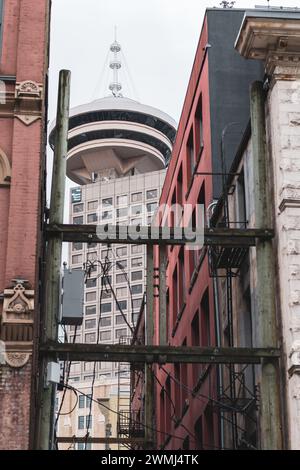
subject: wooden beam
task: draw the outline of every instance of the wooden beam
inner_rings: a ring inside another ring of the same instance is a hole
[[[175,346],[154,346],[130,345],[82,344],[67,344],[48,342],[40,347],[40,353],[49,357],[53,357],[60,360],[81,361],[90,362],[96,361],[107,362],[119,362],[156,364],[177,363],[202,363],[207,364],[211,363],[236,364],[260,364],[262,359],[266,358],[271,359],[277,359],[280,355],[279,349],[273,348],[219,348],[209,347],[205,348],[197,347]]]
[[[96,225],[77,225],[53,224],[47,226],[46,230],[48,239],[59,234],[64,242],[98,243],[123,244],[166,245],[185,245],[194,241],[186,235],[183,228],[170,229],[168,234],[165,228],[156,228],[156,233],[151,232],[152,227],[141,227],[140,230],[141,237],[131,236],[127,231],[128,227],[122,226],[109,226],[109,233],[106,240],[98,237]],[[209,246],[236,246],[245,247],[256,246],[256,239],[265,240],[271,240],[274,236],[274,231],[270,229],[236,229],[214,228],[204,228],[204,245]],[[200,230],[194,237],[201,234]]]
[[[91,444],[108,444],[112,445],[119,444],[136,444],[145,445],[146,441],[144,438],[114,438],[102,437],[104,438],[98,437],[77,437],[58,437],[57,442],[62,444],[83,443],[87,442]]]

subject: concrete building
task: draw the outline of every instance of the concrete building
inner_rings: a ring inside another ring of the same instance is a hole
[[[279,403],[274,392],[267,414],[278,420],[272,423],[277,432],[264,422],[262,402],[264,390],[260,368],[235,369],[242,385],[236,398],[245,406],[245,413],[239,415],[238,441],[249,441],[258,448],[283,448],[295,450],[300,448],[299,393],[300,388],[299,363],[299,306],[299,147],[300,131],[299,112],[300,96],[299,39],[300,17],[299,11],[286,10],[270,11],[247,11],[235,47],[246,60],[256,59],[261,60],[265,66],[266,78],[261,100],[261,115],[259,119],[263,152],[257,157],[257,116],[252,113],[252,125],[248,126],[230,171],[240,176],[231,177],[227,182],[227,187],[234,188],[226,198],[226,203],[229,213],[227,221],[241,221],[246,229],[268,225],[275,230],[275,238],[270,244],[267,256],[253,248],[245,252],[233,271],[240,274],[231,280],[232,299],[231,303],[235,345],[248,347],[266,345],[282,348],[282,355],[275,376],[278,383]],[[226,277],[218,282],[220,320],[223,346],[226,341],[224,336],[227,321],[228,281]],[[219,201],[214,213],[212,224],[224,223],[224,201]],[[224,422],[224,436],[227,447],[232,445],[232,434]],[[253,102],[259,86],[255,85],[252,97]],[[273,322],[266,307],[273,310]],[[257,430],[253,418],[258,420]],[[218,276],[223,272],[218,269]],[[228,376],[223,379],[228,382]]]
[[[42,227],[44,204],[46,125],[47,121],[46,95],[48,60],[49,8],[50,2],[46,0],[6,0],[0,2],[0,71],[1,89],[0,112],[0,320],[0,341],[5,353],[0,365],[0,405],[1,409],[0,432],[0,449],[25,450],[32,446],[33,428],[33,420],[35,415],[36,369],[36,349],[39,324],[40,306],[39,285],[42,249]]]
[[[61,417],[59,421],[58,431],[58,435],[70,438],[74,436],[84,438],[86,435],[87,425],[92,435],[98,437],[108,437],[117,435],[119,399],[118,398],[118,380],[114,379],[107,384],[102,383],[98,380],[95,382],[92,405],[90,402],[90,383],[85,380],[75,385],[80,389],[81,393],[75,394],[72,390],[67,390],[61,410]],[[117,444],[95,444],[85,443],[85,438],[82,442],[71,442],[58,444],[58,450],[98,450],[112,450],[125,449]],[[56,408],[56,412],[60,408],[62,393],[57,397]],[[91,404],[91,416],[89,419],[90,408]],[[74,409],[72,413],[69,412]]]
[[[206,218],[209,214],[211,203],[221,195],[223,187],[222,173],[228,171],[239,142],[241,133],[249,118],[249,87],[252,81],[263,76],[261,63],[244,61],[234,49],[234,43],[244,15],[244,10],[228,9],[207,9],[182,112],[172,156],[161,195],[160,204],[190,206],[193,210],[193,226],[200,222],[196,213],[196,204],[204,206]],[[216,406],[219,390],[218,374],[215,365],[182,365],[177,366],[167,365],[162,368],[157,367],[153,370],[158,379],[156,386],[156,408],[157,448],[170,449],[217,449],[221,447],[220,425],[219,421],[220,407]],[[207,249],[192,251],[177,247],[167,249],[167,336],[165,344],[185,346],[208,346],[217,344],[213,283],[211,279]],[[154,345],[165,339],[159,337],[159,304],[155,300],[155,326]],[[139,386],[133,386],[133,401],[136,414],[143,401],[136,400],[135,393],[142,395],[144,390],[138,378]],[[170,214],[167,221],[169,226],[175,226],[174,215]],[[159,267],[159,258],[157,252],[154,265]]]
[[[70,206],[70,223],[81,224],[149,225],[156,210],[165,176],[165,169],[169,162],[176,132],[176,123],[166,114],[159,110],[124,97],[120,93],[122,87],[117,75],[121,65],[118,55],[122,47],[115,41],[111,47],[113,58],[110,65],[114,73],[113,82],[109,85],[113,95],[73,109],[70,113],[69,140],[67,162],[67,173],[70,179],[81,186],[71,189]],[[144,298],[146,273],[145,248],[140,245],[129,246],[121,245],[110,247],[105,244],[88,244],[74,243],[69,250],[69,267],[73,269],[82,269],[83,264],[89,273],[85,288],[84,321],[80,328],[68,327],[69,341],[88,343],[97,342],[111,344],[122,342],[130,342]],[[115,382],[121,374],[123,391],[119,387],[118,394],[127,394],[127,403],[124,399],[120,410],[129,414],[129,365],[102,362],[95,365],[90,363],[72,363],[70,381],[77,386],[81,382],[92,384],[93,377],[108,385]],[[50,135],[50,144],[54,138],[55,128]],[[91,429],[91,436],[97,430]],[[74,436],[78,430],[75,425]],[[60,425],[60,434],[64,428]]]

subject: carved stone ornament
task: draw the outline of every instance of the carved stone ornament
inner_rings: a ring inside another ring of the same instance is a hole
[[[30,80],[27,80],[16,84],[15,95],[16,93],[16,98],[41,98],[42,96],[42,86],[35,82]]]
[[[26,290],[23,284],[17,283],[15,287],[11,289],[6,289],[4,292],[4,301],[2,319],[2,324],[33,324],[34,298],[34,290]]]
[[[6,362],[10,367],[15,368],[20,368],[24,367],[27,363],[29,359],[30,355],[29,353],[15,352],[10,352],[6,353]]]
[[[0,187],[3,186],[8,186],[10,185],[11,177],[11,167],[8,159],[4,152],[0,149]]]

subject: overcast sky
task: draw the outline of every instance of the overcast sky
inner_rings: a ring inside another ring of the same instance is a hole
[[[204,16],[205,8],[219,6],[220,0],[60,0],[52,0],[50,82],[49,113],[50,122],[55,117],[58,75],[60,69],[69,69],[72,73],[71,106],[75,106],[109,94],[109,90],[104,88],[109,84],[109,69],[107,63],[107,54],[114,37],[114,29],[116,24],[118,40],[121,44],[134,85],[135,93],[125,85],[131,81],[122,75],[126,93],[130,98],[138,99],[143,103],[157,107],[171,115],[175,120],[179,120]],[[267,6],[267,0],[237,0],[235,7],[251,8],[258,4]],[[271,0],[271,5],[300,7],[300,0]],[[49,175],[52,162],[52,152],[49,152],[48,165]]]

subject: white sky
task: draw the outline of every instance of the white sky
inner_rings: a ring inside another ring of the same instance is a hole
[[[69,69],[72,73],[71,106],[75,106],[109,94],[103,86],[109,83],[107,68],[103,71],[109,47],[114,38],[114,26],[118,27],[118,40],[122,46],[137,93],[137,95],[127,94],[130,98],[138,99],[143,103],[159,108],[170,115],[178,122],[184,99],[199,37],[206,7],[219,6],[220,0],[52,0],[49,120],[52,121],[55,117],[58,75],[60,69]],[[256,4],[267,5],[267,0],[237,0],[235,7],[244,8],[253,8]],[[300,0],[271,0],[271,5],[282,6],[300,7]],[[48,171],[50,175],[52,162],[52,152],[48,151]],[[69,181],[66,188],[70,187]]]

